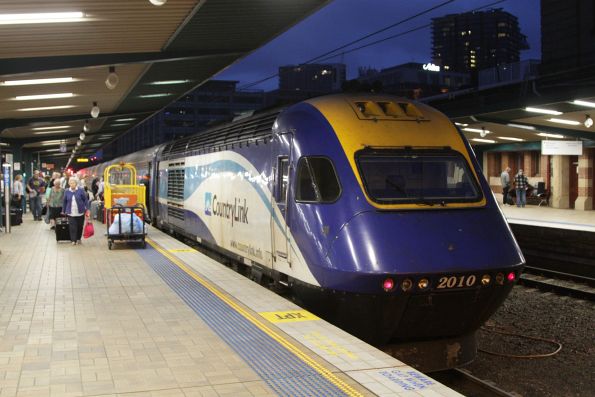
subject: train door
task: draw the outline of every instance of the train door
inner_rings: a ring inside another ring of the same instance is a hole
[[[273,267],[290,264],[289,249],[289,240],[288,238],[290,226],[289,224],[288,203],[290,165],[290,159],[292,143],[292,135],[288,133],[284,134],[275,135],[273,139],[273,153],[277,155],[273,157],[274,173],[274,177],[273,198],[279,211],[278,213],[273,209],[271,216],[271,228],[273,261]]]

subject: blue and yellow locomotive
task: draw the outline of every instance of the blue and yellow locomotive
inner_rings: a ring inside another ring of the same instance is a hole
[[[475,356],[475,332],[508,295],[525,261],[494,198],[466,139],[443,114],[425,105],[392,96],[374,95],[337,95],[311,99],[289,107],[240,120],[126,157],[141,169],[147,169],[151,177],[150,201],[151,217],[157,227],[185,235],[245,265],[253,277],[288,286],[307,308],[368,342],[379,344],[390,342],[402,346],[401,357],[411,363],[435,368],[459,365]],[[103,164],[83,171],[97,175]]]

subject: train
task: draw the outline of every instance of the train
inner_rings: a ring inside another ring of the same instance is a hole
[[[375,346],[390,346],[389,350],[402,360],[421,369],[444,369],[468,363],[476,356],[476,332],[506,298],[521,273],[525,260],[484,176],[473,151],[463,134],[445,115],[427,105],[399,97],[377,94],[339,94],[309,99],[284,108],[266,111],[78,171],[82,177],[100,176],[106,165],[123,162],[135,164],[141,177],[149,178],[148,211],[153,225],[165,231],[184,236],[243,266],[254,280],[290,289],[294,297],[307,309]]]

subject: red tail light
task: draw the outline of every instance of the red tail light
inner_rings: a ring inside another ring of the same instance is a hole
[[[394,287],[394,280],[391,278],[386,278],[383,283],[383,288],[386,292],[391,291]]]
[[[507,276],[508,281],[511,282],[515,281],[515,279],[516,277],[514,272],[510,272]]]

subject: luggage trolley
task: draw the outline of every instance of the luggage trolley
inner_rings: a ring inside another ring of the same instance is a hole
[[[108,248],[111,249],[115,241],[128,242],[142,242],[143,249],[147,246],[145,239],[146,234],[145,221],[145,185],[138,185],[136,169],[132,164],[126,163],[108,166],[104,171],[104,184],[105,214],[107,229]],[[129,220],[130,226],[125,224]],[[117,228],[114,222],[118,223]]]

